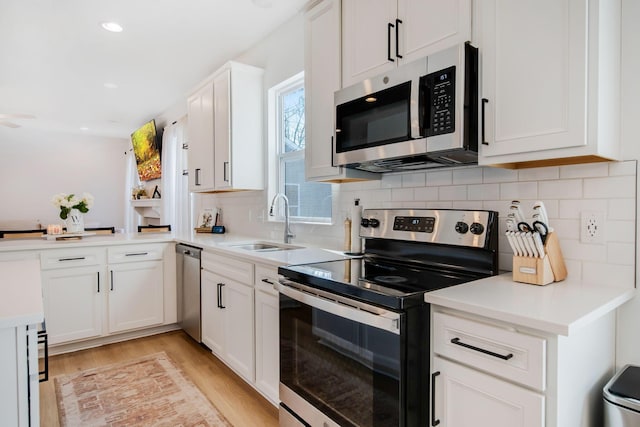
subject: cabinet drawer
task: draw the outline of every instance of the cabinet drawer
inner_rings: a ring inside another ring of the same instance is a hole
[[[88,266],[104,264],[106,259],[106,251],[102,248],[71,248],[67,249],[60,249],[43,251],[41,258],[41,269],[44,270],[73,267]]]
[[[482,323],[438,312],[433,312],[433,352],[438,354],[487,372],[534,388],[543,391],[545,390],[545,377],[546,343],[545,339]]]
[[[253,286],[254,282],[253,267],[252,263],[239,260],[207,252],[202,252],[201,263],[203,269],[216,273],[235,280],[244,284]]]
[[[164,244],[150,245],[147,244],[143,245],[131,245],[112,247],[108,247],[108,263],[123,263],[154,260],[160,260],[163,258]]]
[[[274,289],[274,284],[278,282],[278,275],[276,267],[271,267],[255,264],[255,287],[260,290],[269,294],[274,295],[278,295],[278,292]]]

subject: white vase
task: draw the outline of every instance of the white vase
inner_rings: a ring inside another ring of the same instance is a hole
[[[67,216],[66,223],[67,233],[80,233],[84,232],[84,223],[83,214],[77,209],[71,209]]]

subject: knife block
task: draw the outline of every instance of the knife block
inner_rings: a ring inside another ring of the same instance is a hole
[[[545,285],[563,280],[567,277],[567,272],[563,256],[560,248],[559,241],[555,233],[551,232],[547,236],[544,246],[545,254],[544,258],[516,256],[513,257],[513,281],[537,285]]]

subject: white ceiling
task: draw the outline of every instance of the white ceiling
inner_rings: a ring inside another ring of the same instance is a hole
[[[24,128],[128,138],[131,132],[147,121],[186,98],[188,91],[226,61],[239,55],[300,11],[308,0],[0,0],[0,120],[3,114],[31,114],[36,118],[12,118],[8,120]],[[99,26],[103,21],[116,21],[125,28],[122,33],[109,33]],[[116,84],[117,88],[107,88],[104,84]]]

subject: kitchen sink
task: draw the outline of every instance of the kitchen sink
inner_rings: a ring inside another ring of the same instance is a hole
[[[249,251],[260,252],[282,251],[289,250],[299,249],[302,247],[292,246],[285,246],[269,243],[249,243],[251,244],[246,244],[230,245],[230,247]]]

